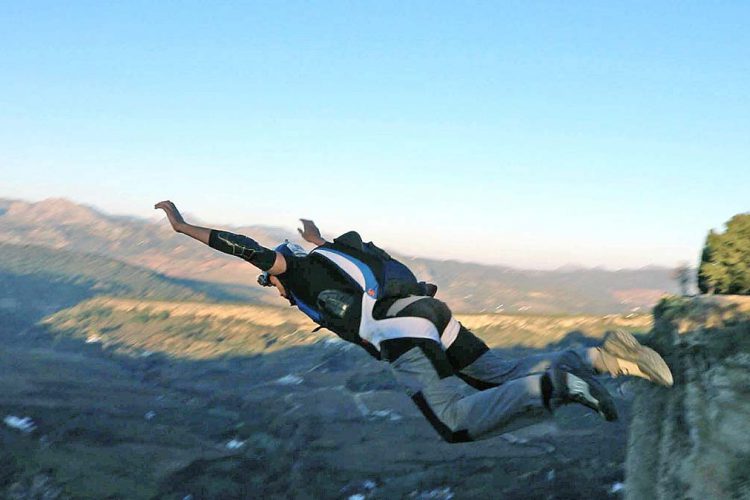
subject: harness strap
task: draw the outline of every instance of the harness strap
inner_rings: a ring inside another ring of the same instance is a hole
[[[320,323],[321,319],[321,315],[319,311],[307,304],[300,300],[293,292],[289,291],[289,292],[297,307],[305,314],[312,319],[315,323]]]
[[[317,248],[311,252],[323,256],[334,263],[352,279],[356,283],[360,286],[361,290],[371,297],[377,298],[379,294],[379,285],[370,267],[358,259],[339,251],[327,248]]]
[[[424,296],[410,296],[403,298],[399,299],[393,302],[387,311],[385,316],[389,317],[396,316],[397,314],[408,306],[417,301],[428,298]]]

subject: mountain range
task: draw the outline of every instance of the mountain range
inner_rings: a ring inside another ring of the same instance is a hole
[[[24,246],[44,247],[57,251],[106,257],[174,279],[188,280],[193,283],[209,283],[229,285],[243,293],[232,295],[236,300],[285,306],[273,291],[259,289],[254,285],[258,270],[245,262],[217,252],[173,231],[166,220],[159,222],[136,217],[111,215],[94,208],[59,198],[51,198],[40,202],[0,199],[0,243]],[[420,279],[439,285],[438,297],[447,302],[457,312],[560,314],[604,314],[642,311],[653,305],[661,295],[677,291],[669,268],[659,267],[613,271],[595,268],[565,268],[551,271],[525,270],[502,266],[405,256],[389,249],[394,256],[408,265]],[[263,245],[272,247],[285,239],[302,243],[297,234],[284,228],[256,225],[238,227],[213,226],[250,236]],[[362,235],[365,240],[376,239],[376,235]]]

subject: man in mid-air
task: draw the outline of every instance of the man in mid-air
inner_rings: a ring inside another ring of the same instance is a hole
[[[345,340],[361,346],[375,358],[389,363],[394,376],[443,439],[452,443],[484,439],[537,423],[562,405],[576,403],[591,408],[607,420],[617,420],[617,412],[613,399],[594,375],[600,374],[637,376],[668,387],[673,384],[672,374],[663,359],[653,350],[639,344],[633,336],[624,331],[610,332],[600,347],[542,354],[519,359],[507,359],[493,350],[455,319],[447,305],[434,297],[436,286],[418,281],[409,269],[372,243],[364,243],[356,232],[348,232],[329,242],[324,240],[312,221],[304,220],[300,236],[317,247],[308,253],[299,245],[287,241],[272,249],[265,248],[249,237],[188,224],[171,201],[161,201],[155,208],[164,210],[172,228],[222,252],[242,258],[260,269],[259,284],[276,288],[279,294],[321,326],[329,329]]]

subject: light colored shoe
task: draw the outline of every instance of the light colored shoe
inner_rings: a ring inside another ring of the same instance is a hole
[[[602,355],[602,362],[612,376],[627,375],[638,376],[665,386],[673,386],[673,376],[668,366],[661,356],[654,350],[640,344],[633,335],[623,330],[618,330],[607,334],[603,344],[599,349]]]

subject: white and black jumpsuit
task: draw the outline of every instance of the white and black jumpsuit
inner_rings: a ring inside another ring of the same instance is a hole
[[[313,319],[346,340],[362,346],[373,356],[388,362],[395,377],[431,424],[445,441],[453,443],[484,439],[536,423],[550,415],[542,401],[540,377],[561,353],[550,353],[518,359],[506,359],[494,351],[456,320],[446,304],[432,297],[415,295],[395,298],[377,298],[380,286],[369,266],[349,253],[333,247],[323,246],[315,249],[306,257],[287,258],[287,271],[279,276],[291,297],[291,302]],[[357,298],[349,304],[348,314],[340,320],[324,321],[316,304],[321,293],[336,289]],[[257,250],[252,259],[244,258],[264,270],[270,268],[273,260],[264,257],[261,264]],[[233,247],[230,252],[217,243],[214,248],[243,257]]]

